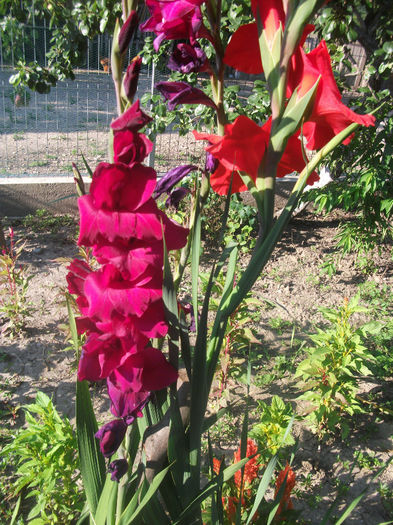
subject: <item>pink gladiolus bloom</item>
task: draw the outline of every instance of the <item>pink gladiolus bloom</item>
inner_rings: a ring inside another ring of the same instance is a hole
[[[163,354],[157,349],[148,347],[128,357],[124,363],[110,375],[107,382],[108,386],[108,391],[112,404],[111,409],[113,414],[118,417],[137,416],[141,406],[147,399],[150,392],[162,389],[174,382],[177,378],[177,372],[166,360]]]
[[[111,128],[115,131],[122,131],[127,130],[134,131],[138,131],[150,122],[152,118],[145,114],[140,108],[140,103],[139,98],[131,107],[111,123]]]
[[[151,241],[147,243],[143,241],[131,238],[127,239],[117,238],[114,242],[110,243],[106,241],[93,247],[93,253],[99,263],[102,264],[110,263],[118,269],[121,273],[123,278],[131,281],[143,279],[151,271],[150,267],[161,268],[163,264],[163,247],[161,241]]]
[[[84,288],[84,293],[89,306],[87,312],[89,317],[105,320],[111,319],[113,312],[116,311],[125,316],[130,315],[141,317],[151,303],[161,298],[162,276],[156,272],[149,278],[148,282],[139,283],[137,282],[125,281],[118,270],[113,266],[109,264],[99,270],[90,274],[86,280]]]
[[[146,4],[150,10],[151,16],[146,22],[141,25],[140,30],[145,31],[154,32],[157,36],[154,42],[154,47],[157,52],[160,45],[163,40],[184,39],[189,39],[193,44],[197,37],[206,36],[207,31],[202,22],[202,15],[200,7],[205,0],[146,0]]]
[[[111,164],[102,162],[97,167],[94,173],[93,180],[90,189],[90,194],[96,207],[110,211],[125,211],[136,210],[148,201],[154,190],[156,183],[156,173],[153,168],[147,167],[141,164],[135,164],[131,167],[121,163]]]
[[[115,163],[121,163],[128,164],[141,163],[152,150],[153,146],[152,142],[142,133],[135,132],[128,130],[117,132],[114,135],[113,147],[114,149],[114,159]]]
[[[187,74],[191,72],[199,72],[208,71],[209,69],[207,58],[203,50],[197,45],[192,45],[184,43],[178,43],[168,62],[168,68],[174,71],[179,71],[182,73]]]
[[[132,10],[124,24],[121,27],[118,39],[119,49],[120,54],[124,54],[127,49],[134,33],[137,28],[138,22],[138,16],[136,11]]]
[[[105,457],[110,457],[116,452],[124,438],[126,433],[127,427],[126,423],[121,419],[117,419],[109,422],[101,427],[96,434],[95,437],[100,440],[100,449],[102,453]]]
[[[130,337],[126,338],[119,338],[111,334],[101,334],[92,332],[84,346],[83,345],[82,353],[78,368],[78,380],[98,381],[106,378],[117,368],[123,363],[128,356],[138,351],[138,346]],[[143,342],[145,347],[148,341],[146,337]]]
[[[332,70],[330,57],[324,40],[314,50],[307,54],[301,49],[292,57],[292,67],[288,79],[288,97],[298,87],[298,97],[304,96],[321,76],[317,89],[312,111],[303,127],[303,133],[307,141],[307,147],[311,150],[320,149],[337,134],[354,122],[368,127],[375,124],[375,117],[371,115],[360,115],[352,111],[341,102],[341,95],[337,87]],[[343,143],[348,144],[352,137],[348,137]]]

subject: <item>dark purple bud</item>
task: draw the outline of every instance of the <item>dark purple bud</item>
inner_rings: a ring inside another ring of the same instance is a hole
[[[203,50],[197,45],[193,46],[185,43],[179,43],[173,52],[168,62],[168,68],[174,71],[179,71],[184,74],[192,72],[201,72],[207,70],[207,59]]]
[[[126,21],[123,25],[120,30],[118,39],[119,49],[120,54],[123,54],[127,49],[138,24],[138,17],[137,12],[134,10],[132,10]]]
[[[117,459],[119,460],[115,460],[109,464],[108,468],[108,472],[111,473],[111,480],[114,481],[119,482],[122,477],[127,473],[128,469],[128,463],[126,459]]]
[[[167,207],[173,207],[177,210],[181,201],[190,192],[189,188],[183,186],[173,190],[169,195],[168,199],[166,200],[165,205]]]
[[[168,101],[168,109],[172,110],[179,104],[202,104],[217,109],[215,103],[200,89],[192,87],[184,82],[177,81],[173,82],[160,82],[156,84],[156,88],[160,91],[161,95]]]
[[[117,450],[124,439],[127,428],[126,423],[121,419],[116,419],[102,426],[95,435],[96,438],[100,440],[100,449],[102,453],[105,457],[109,457],[113,455]]]
[[[137,88],[140,71],[142,62],[142,57],[136,56],[131,62],[126,71],[124,78],[123,85],[126,97],[131,101],[132,101],[135,95]]]
[[[152,118],[145,114],[140,108],[140,101],[136,99],[136,102],[125,112],[111,123],[111,128],[115,131],[121,131],[125,130],[136,131],[140,130],[142,128],[152,120]]]
[[[183,165],[172,169],[163,176],[157,183],[153,194],[153,198],[156,199],[164,193],[169,193],[172,188],[191,172],[198,169],[198,167],[194,165]]]
[[[216,158],[209,152],[206,153],[205,169],[207,172],[212,173],[217,169],[218,165],[219,162],[217,158]]]

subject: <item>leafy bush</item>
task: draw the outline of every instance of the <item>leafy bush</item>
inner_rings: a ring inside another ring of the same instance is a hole
[[[337,236],[337,247],[343,255],[352,252],[364,254],[392,238],[393,230],[392,224],[393,210],[393,181],[392,177],[393,163],[393,146],[391,138],[393,133],[393,116],[388,116],[386,108],[380,115],[375,128],[365,128],[352,139],[350,146],[341,146],[334,151],[331,162],[329,166],[332,171],[334,181],[325,188],[312,190],[305,194],[306,199],[315,203],[318,212],[324,211],[329,212],[338,207],[355,214],[355,219],[343,222]]]
[[[351,317],[356,313],[367,312],[366,308],[358,305],[358,297],[351,300],[345,299],[343,306],[337,309],[331,308],[319,308],[325,317],[331,324],[327,329],[318,329],[317,333],[310,336],[315,345],[305,349],[309,356],[297,366],[295,377],[301,378],[304,392],[299,398],[310,402],[313,408],[307,417],[315,428],[320,436],[336,430],[338,424],[341,428],[342,435],[345,439],[349,432],[349,425],[341,416],[345,413],[352,415],[356,413],[365,412],[357,397],[359,376],[372,374],[368,365],[374,358],[363,343],[369,334],[378,334],[382,328],[382,324],[374,321],[364,324],[357,328],[351,323]]]
[[[79,477],[76,447],[76,439],[68,418],[62,419],[48,396],[42,392],[38,392],[34,403],[24,407],[26,418],[26,426],[10,436],[11,442],[2,449],[1,456],[10,464],[16,466],[16,479],[11,488],[12,495],[17,495],[23,493],[25,501],[31,498],[33,505],[27,516],[30,525],[40,525],[60,523],[71,523],[81,512],[84,502],[83,492],[78,485]]]

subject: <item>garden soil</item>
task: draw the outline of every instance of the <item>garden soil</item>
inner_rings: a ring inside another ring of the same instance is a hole
[[[346,219],[342,214],[323,217],[304,212],[290,223],[271,260],[254,287],[253,296],[260,300],[260,320],[254,326],[264,359],[263,363],[254,358],[250,413],[252,422],[258,420],[257,400],[269,401],[275,394],[292,403],[299,415],[311,409],[297,399],[300,393],[297,389],[292,367],[285,364],[297,361],[292,340],[306,338],[305,334],[315,332],[315,326],[324,320],[317,307],[337,307],[357,293],[361,283],[374,281],[378,285],[393,285],[393,265],[389,247],[384,247],[362,271],[356,266],[354,256],[347,256],[339,263],[337,272],[330,277],[321,273],[321,264],[333,253],[339,220]],[[4,334],[0,335],[0,408],[2,432],[15,429],[23,423],[23,411],[18,408],[33,401],[38,389],[52,397],[60,413],[74,421],[76,358],[68,338],[65,296],[67,259],[77,255],[76,227],[63,227],[57,232],[35,232],[14,221],[15,238],[26,242],[20,261],[30,277],[28,299],[31,309],[24,333],[12,339]],[[377,525],[393,519],[393,504],[385,495],[393,490],[393,464],[374,480],[378,465],[385,465],[392,454],[393,418],[376,410],[352,420],[350,436],[343,441],[338,434],[321,443],[304,423],[295,422],[294,433],[299,445],[293,463],[297,481],[293,500],[294,508],[303,510],[298,523],[317,525],[340,490],[345,493],[332,514],[332,524],[346,506],[367,488],[367,494],[344,523],[360,525]],[[234,374],[229,378],[225,395],[212,400],[212,407],[222,404],[226,405],[230,416],[227,429],[221,427],[215,451],[218,456],[226,453],[231,457],[237,447],[245,404],[245,388],[238,375]],[[361,394],[374,393],[377,399],[393,400],[393,380],[380,381],[369,376],[361,380]],[[90,386],[98,419],[101,423],[110,417],[108,399],[104,384]],[[359,452],[372,460],[373,465],[354,465],[354,455]],[[270,374],[273,379],[264,384],[263,374]],[[237,437],[233,437],[233,427],[239,431]],[[384,498],[379,485],[385,486]],[[235,367],[241,370],[242,360]]]

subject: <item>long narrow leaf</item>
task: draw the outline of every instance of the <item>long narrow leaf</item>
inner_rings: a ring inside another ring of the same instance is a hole
[[[118,483],[112,481],[110,475],[108,474],[99,500],[95,514],[95,525],[104,525],[113,521],[109,515],[108,511],[111,507],[110,503],[112,499],[116,497],[118,487]]]
[[[77,381],[76,390],[76,421],[77,435],[81,474],[88,504],[91,512],[94,516],[98,504],[105,479],[105,464],[103,456],[99,449],[98,441],[94,436],[97,431],[97,424],[92,405],[87,381]]]
[[[201,227],[200,202],[200,194],[198,189],[196,196],[195,220],[192,235],[191,270],[192,302],[195,318],[195,324],[198,332],[198,290],[199,270],[199,266],[201,242]]]
[[[155,476],[146,493],[142,499],[138,504],[136,509],[134,510],[135,500],[132,506],[130,506],[131,502],[130,503],[123,512],[117,525],[130,525],[141,513],[150,500],[157,491],[161,483],[165,477],[168,471],[172,467],[170,465]]]
[[[246,524],[247,525],[251,523],[253,517],[257,511],[260,505],[272,478],[275,468],[277,461],[277,457],[276,455],[271,458],[265,470],[257,491],[253,506],[248,517]]]

